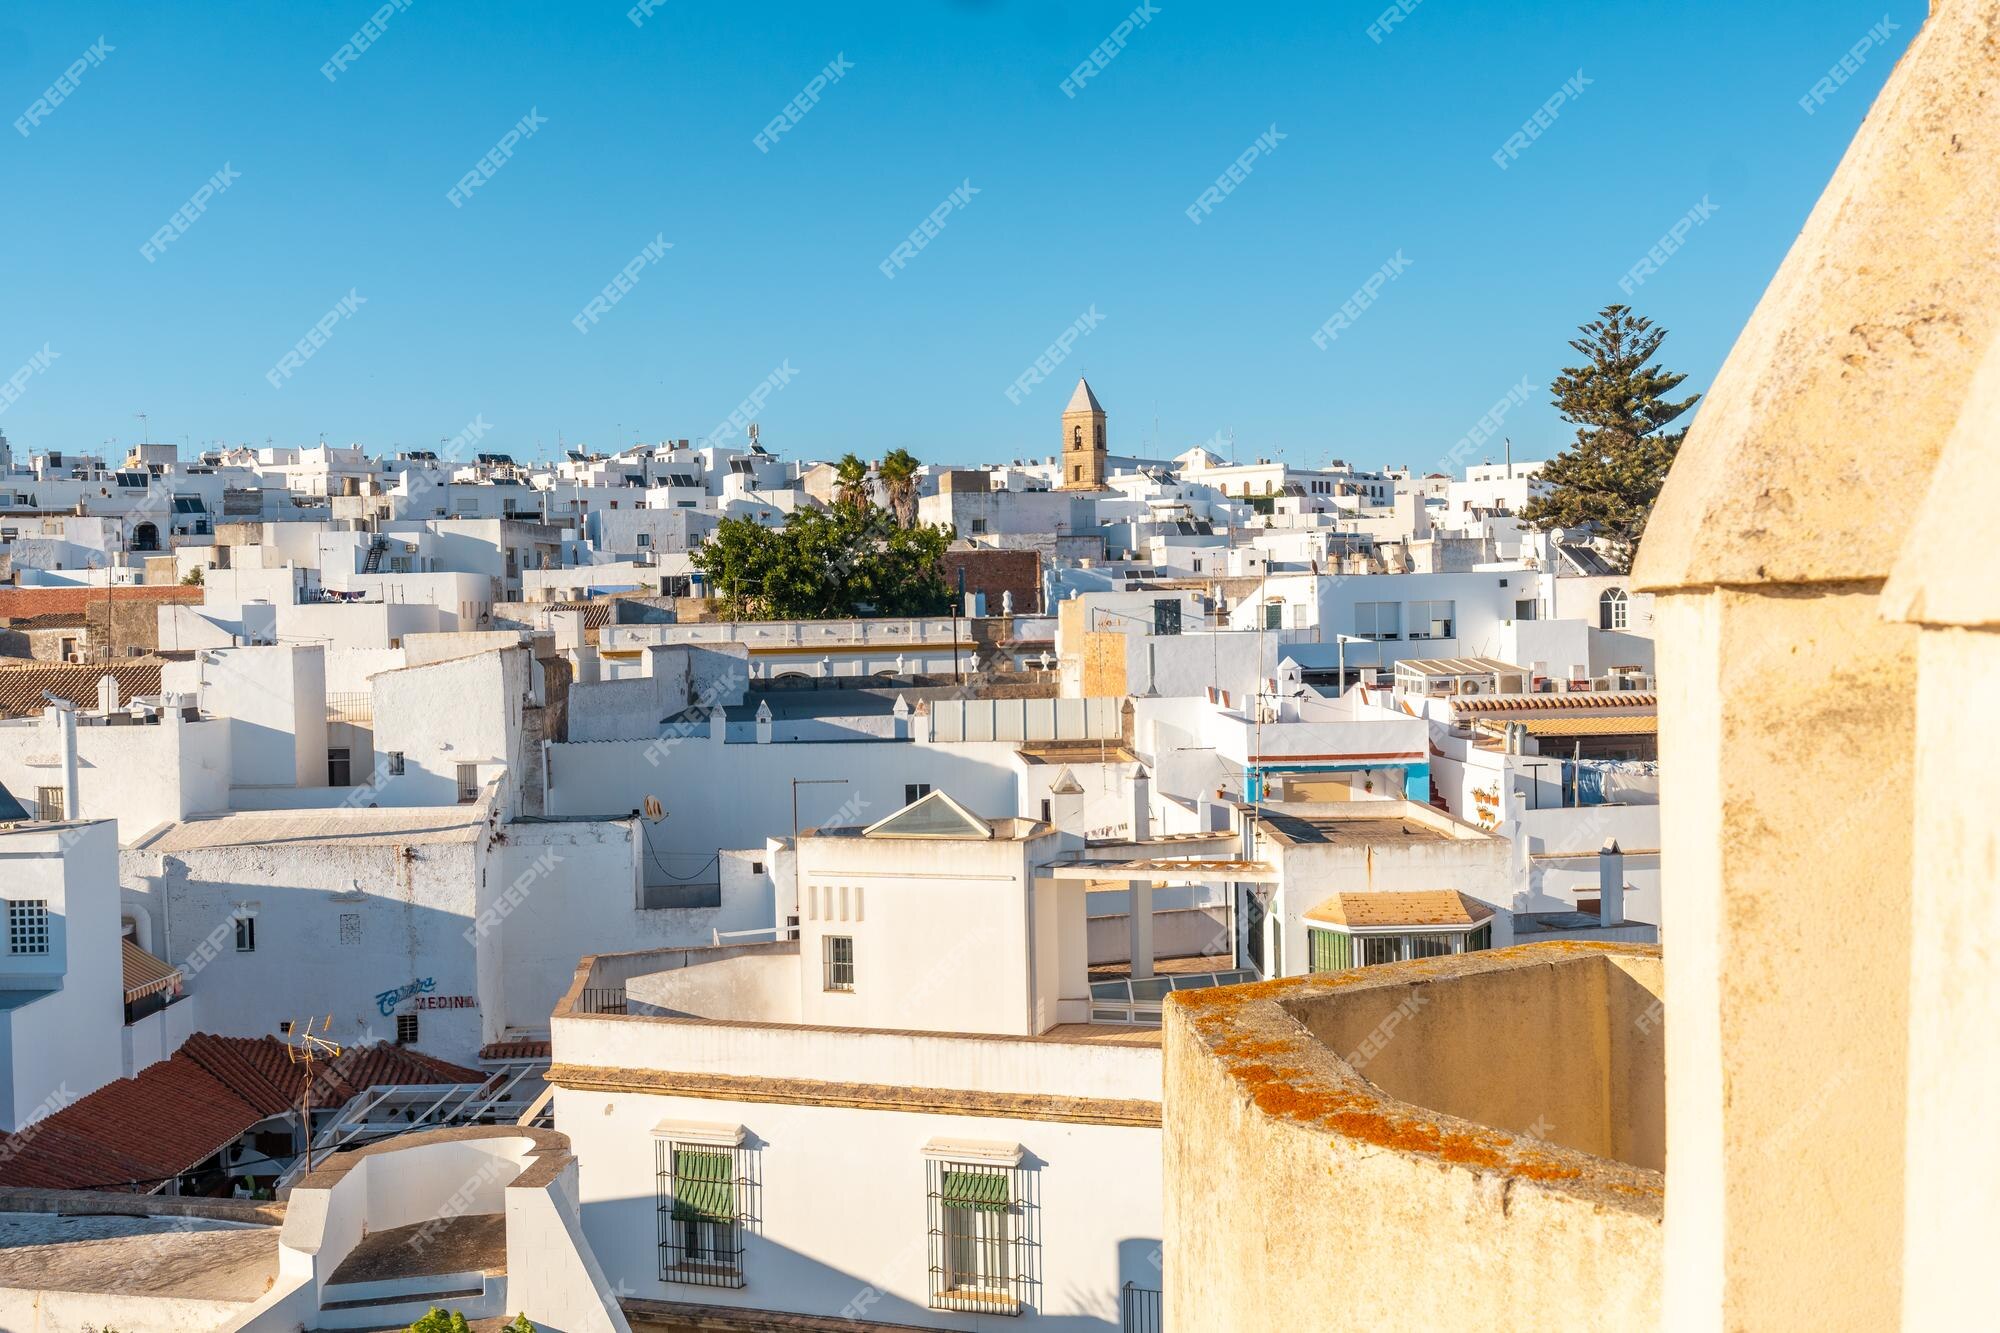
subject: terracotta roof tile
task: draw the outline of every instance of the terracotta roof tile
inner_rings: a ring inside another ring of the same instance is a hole
[[[0,666],[0,717],[22,717],[40,714],[47,705],[43,695],[45,690],[82,708],[96,708],[99,680],[108,672],[118,680],[121,701],[128,701],[136,695],[158,695],[161,691],[161,661],[154,659],[124,659],[110,663],[13,665]]]
[[[1598,690],[1507,696],[1481,696],[1453,700],[1453,713],[1461,717],[1507,713],[1522,713],[1564,710],[1651,710],[1657,707],[1657,694],[1649,691]]]
[[[0,1185],[69,1189],[150,1189],[154,1183],[193,1168],[269,1116],[287,1113],[298,1099],[300,1068],[289,1060],[285,1044],[273,1037],[248,1038],[196,1033],[169,1059],[105,1086],[0,1141]],[[484,1082],[489,1076],[404,1047],[378,1044],[350,1050],[317,1071],[315,1102],[333,1105],[377,1084]]]
[[[1495,915],[1492,908],[1455,890],[1402,892],[1356,892],[1335,894],[1304,913],[1306,919],[1357,928],[1436,926],[1474,927]]]
[[[490,1043],[481,1048],[479,1058],[483,1061],[546,1060],[552,1058],[552,1042],[547,1039],[517,1039]]]

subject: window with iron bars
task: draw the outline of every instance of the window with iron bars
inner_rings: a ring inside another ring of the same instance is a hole
[[[929,1300],[930,1308],[1016,1316],[1028,1301],[1036,1280],[1038,1209],[1030,1195],[1033,1175],[1020,1166],[928,1160]]]
[[[661,1280],[670,1282],[732,1288],[744,1286],[743,1241],[756,1189],[751,1149],[740,1146],[680,1142],[656,1139],[656,1184]]]
[[[46,955],[49,951],[49,934],[47,900],[14,900],[7,903],[8,952],[18,955]]]

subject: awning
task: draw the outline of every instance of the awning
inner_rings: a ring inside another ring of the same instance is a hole
[[[730,1153],[681,1149],[676,1151],[673,1186],[672,1217],[679,1221],[731,1222],[735,1219],[734,1189]]]
[[[1003,1171],[981,1172],[957,1170],[947,1170],[942,1173],[941,1200],[948,1207],[972,1208],[983,1211],[1005,1212],[1010,1206],[1008,1174]]]
[[[179,971],[146,952],[129,939],[121,940],[123,956],[124,1000],[129,1004],[164,991],[177,990],[182,980]]]

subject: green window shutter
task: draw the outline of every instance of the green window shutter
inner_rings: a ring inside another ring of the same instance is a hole
[[[734,1183],[728,1153],[681,1149],[675,1152],[673,1218],[679,1221],[733,1222],[736,1216]]]
[[[1010,1206],[1008,1175],[1002,1172],[978,1172],[946,1169],[943,1173],[940,1198],[947,1207],[970,1208],[993,1212],[1005,1212]]]
[[[1314,928],[1309,930],[1309,968],[1312,973],[1343,972],[1352,966],[1350,937],[1343,932]]]

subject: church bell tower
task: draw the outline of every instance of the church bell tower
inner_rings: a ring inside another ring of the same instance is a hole
[[[1080,377],[1074,393],[1062,415],[1062,446],[1059,456],[1062,473],[1060,488],[1066,490],[1100,490],[1104,488],[1107,466],[1106,413],[1085,379]]]

